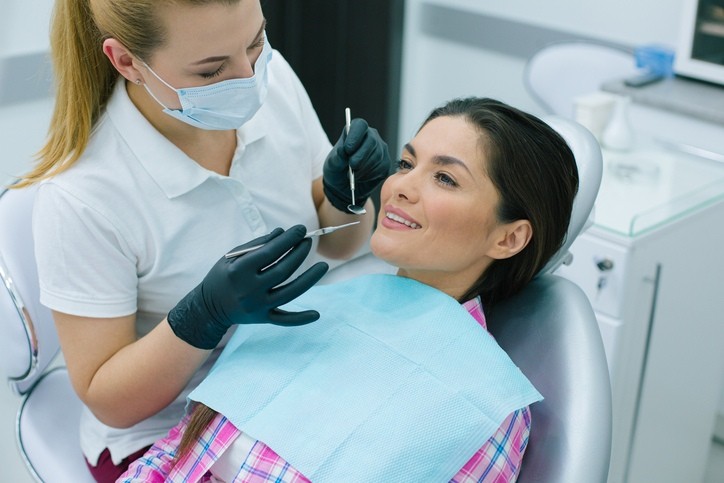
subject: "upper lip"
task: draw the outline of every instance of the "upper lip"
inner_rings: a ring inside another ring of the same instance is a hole
[[[403,218],[406,220],[419,226],[422,226],[418,221],[413,218],[403,210],[395,207],[391,205],[386,205],[385,208],[386,213],[391,213]]]

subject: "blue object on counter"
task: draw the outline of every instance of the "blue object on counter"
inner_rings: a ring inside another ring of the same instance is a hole
[[[644,69],[650,73],[664,77],[673,77],[674,73],[673,67],[675,54],[673,49],[665,46],[653,44],[636,47],[634,53],[636,61],[636,66]]]

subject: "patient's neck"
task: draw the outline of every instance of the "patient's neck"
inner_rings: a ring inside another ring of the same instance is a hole
[[[453,274],[441,274],[439,271],[431,272],[419,270],[408,270],[400,267],[396,275],[409,278],[437,289],[457,300],[464,295],[476,280],[468,281],[466,277],[461,277],[459,273]]]

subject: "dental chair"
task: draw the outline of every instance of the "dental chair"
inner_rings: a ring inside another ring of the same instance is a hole
[[[50,311],[39,303],[39,287],[32,240],[31,215],[36,187],[17,190],[6,190],[0,193],[0,276],[2,280],[0,291],[0,366],[13,392],[22,398],[16,421],[16,437],[19,450],[29,472],[36,481],[50,483],[81,483],[94,481],[87,468],[79,446],[79,423],[82,405],[72,388],[66,368],[62,364],[58,339]],[[5,473],[1,479],[7,481]]]
[[[639,73],[633,51],[601,42],[579,40],[552,43],[542,48],[531,56],[525,66],[523,78],[525,89],[548,114],[574,118],[574,102],[577,97],[599,91],[602,84],[607,81],[629,77]]]
[[[610,380],[603,344],[594,311],[584,292],[572,282],[553,273],[561,264],[571,261],[569,248],[579,233],[592,223],[591,214],[602,176],[601,151],[593,135],[579,124],[561,117],[543,118],[564,137],[574,152],[579,170],[580,185],[564,245],[534,280],[519,293],[487,311],[488,328],[501,346],[545,398],[531,406],[532,424],[528,446],[517,483],[606,483],[610,461],[612,437],[612,408]]]

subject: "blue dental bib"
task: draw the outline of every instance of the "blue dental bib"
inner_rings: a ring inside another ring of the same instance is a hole
[[[456,300],[433,288],[410,279],[392,275],[369,275],[336,284],[316,286],[283,308],[287,310],[318,309],[321,319],[302,327],[281,327],[265,324],[239,326],[206,379],[188,396],[224,414],[237,428],[270,447],[313,482],[449,481],[483,445],[510,413],[543,398],[492,338]]]

